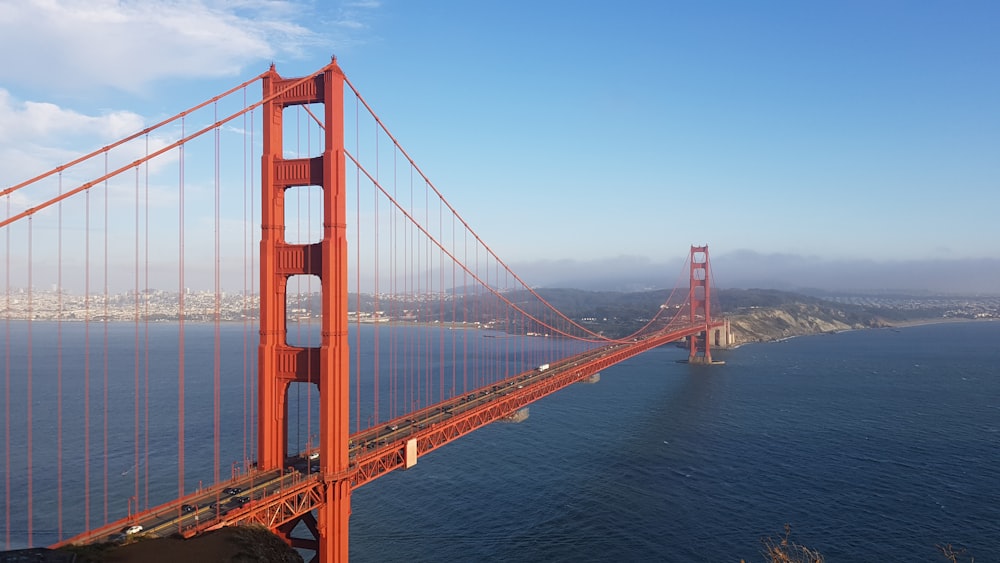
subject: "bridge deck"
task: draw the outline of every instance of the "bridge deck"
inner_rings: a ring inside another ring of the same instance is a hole
[[[322,461],[315,452],[288,459],[284,470],[259,471],[254,469],[227,482],[190,494],[185,497],[65,540],[53,546],[123,540],[130,526],[142,526],[141,534],[148,537],[165,537],[179,533],[188,537],[207,530],[241,522],[261,524],[273,529],[302,515],[322,504],[324,483],[348,479],[355,489],[387,473],[406,466],[406,444],[414,440],[418,458],[481,427],[509,416],[531,403],[614,365],[651,349],[705,330],[705,324],[688,324],[628,343],[609,344],[552,363],[544,370],[534,369],[388,422],[383,426],[368,429],[352,436],[350,450],[351,470],[347,475],[322,474]]]

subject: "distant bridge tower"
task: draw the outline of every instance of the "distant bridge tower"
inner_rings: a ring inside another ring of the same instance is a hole
[[[711,303],[710,302],[710,280],[708,246],[705,246],[692,246],[690,252],[690,283],[689,288],[690,318],[692,323],[704,322],[705,330],[689,337],[689,363],[700,364],[712,364],[711,351],[711,339],[709,333]]]
[[[258,466],[264,471],[283,467],[288,451],[287,395],[291,382],[303,382],[317,385],[320,403],[320,459],[323,482],[321,503],[316,507],[317,517],[310,512],[278,527],[291,545],[316,550],[318,560],[326,563],[347,561],[351,486],[348,478],[349,404],[349,378],[347,308],[347,258],[343,108],[344,75],[335,61],[323,72],[297,86],[289,87],[302,79],[282,79],[272,67],[263,80],[262,221],[260,303]],[[288,345],[286,319],[286,288],[289,277],[296,275],[313,275],[319,277],[322,293],[321,341],[319,347],[301,347]],[[323,103],[325,140],[322,154],[311,158],[289,159],[283,158],[283,110],[289,106]],[[321,186],[323,193],[323,239],[312,244],[290,244],[285,241],[285,190],[300,186]],[[302,521],[316,537],[315,541],[290,537],[291,530]]]

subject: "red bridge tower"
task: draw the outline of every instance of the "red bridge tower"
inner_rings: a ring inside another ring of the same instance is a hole
[[[334,60],[324,71],[308,80],[281,78],[273,68],[263,80],[262,220],[260,302],[258,465],[264,471],[283,467],[287,454],[287,395],[291,382],[303,382],[317,385],[320,403],[320,461],[324,484],[323,502],[314,518],[311,511],[279,527],[292,546],[316,549],[318,560],[326,562],[347,561],[351,487],[348,476],[349,408],[349,362],[347,314],[348,297],[343,104],[344,74]],[[286,321],[286,285],[292,275],[314,275],[320,279],[322,294],[321,340],[319,347],[300,347],[288,345]],[[283,110],[289,106],[323,103],[325,140],[321,156],[289,160],[283,157]],[[290,244],[285,241],[285,190],[300,186],[321,186],[323,193],[323,239],[312,244]],[[292,540],[290,532],[301,520],[314,534],[316,541]]]
[[[690,318],[692,323],[704,322],[705,330],[689,337],[689,363],[700,364],[711,364],[710,326],[711,322],[710,313],[711,308],[710,297],[710,284],[708,246],[692,246],[690,252],[690,281],[689,288]]]

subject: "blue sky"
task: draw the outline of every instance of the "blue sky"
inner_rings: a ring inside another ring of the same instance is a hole
[[[767,263],[797,264],[812,280],[800,283],[860,288],[920,286],[920,274],[984,265],[971,285],[934,288],[1000,292],[1000,3],[965,1],[563,2],[511,1],[0,1],[0,48],[9,55],[0,69],[0,185],[8,186],[74,152],[84,152],[201,101],[266,69],[272,60],[285,77],[319,69],[335,53],[344,71],[433,182],[493,249],[526,278],[562,284],[560,277],[584,277],[596,271],[634,271],[638,282],[646,273],[665,269],[671,282],[690,244],[709,243],[720,284],[767,278]],[[794,265],[783,272],[785,283],[796,277]]]

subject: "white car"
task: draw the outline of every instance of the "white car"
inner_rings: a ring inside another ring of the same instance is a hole
[[[142,525],[132,525],[123,530],[123,533],[127,536],[137,534],[143,531],[144,529]]]

